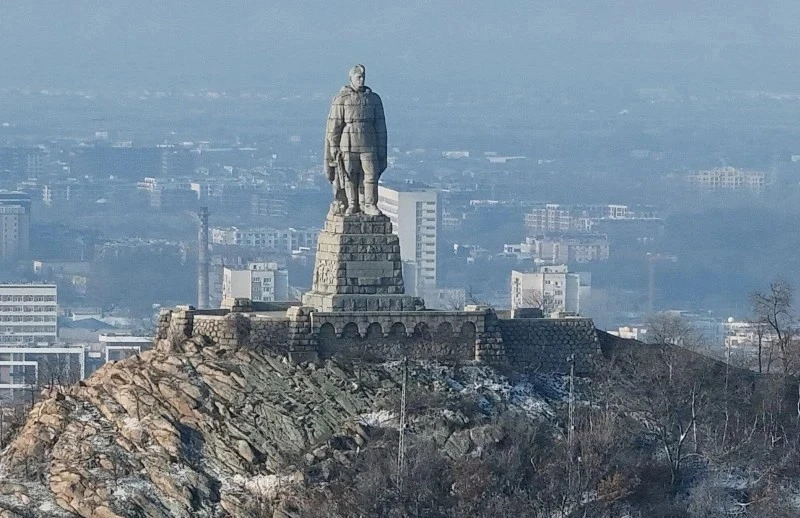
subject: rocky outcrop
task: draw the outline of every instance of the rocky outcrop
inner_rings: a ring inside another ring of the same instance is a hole
[[[292,489],[326,479],[327,474],[366,447],[375,429],[397,427],[396,411],[401,377],[399,363],[352,367],[330,361],[292,365],[282,355],[242,347],[215,345],[201,335],[177,344],[162,338],[151,351],[103,367],[91,377],[62,393],[52,394],[35,405],[28,420],[0,461],[0,516],[163,517],[262,516],[265,508],[278,508],[277,515],[293,515]],[[467,385],[452,379],[450,368],[431,363],[411,365],[410,380],[424,394],[436,394],[445,399],[469,392],[479,405],[516,404],[521,410],[547,415],[547,404],[531,390],[481,380],[495,375],[489,367],[465,367],[475,379]],[[426,423],[447,455],[463,455],[502,439],[499,431],[443,407]]]

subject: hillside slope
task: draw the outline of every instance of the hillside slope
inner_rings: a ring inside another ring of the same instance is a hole
[[[106,366],[65,393],[55,393],[37,403],[21,431],[0,459],[0,516],[166,517],[263,516],[300,513],[315,488],[327,489],[336,473],[351,465],[367,444],[396,444],[402,365],[395,363],[356,366],[329,361],[293,367],[278,355],[216,346],[197,336],[179,345],[160,340],[152,351]],[[439,449],[456,457],[468,455],[486,444],[500,442],[505,432],[489,418],[510,409],[528,419],[551,420],[555,414],[548,402],[564,401],[564,381],[556,376],[536,376],[512,382],[488,367],[413,363],[409,366],[409,431],[434,438]]]

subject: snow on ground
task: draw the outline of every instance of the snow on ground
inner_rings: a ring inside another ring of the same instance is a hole
[[[279,495],[281,491],[296,485],[301,482],[297,476],[289,475],[280,475],[268,474],[266,475],[256,475],[251,477],[247,477],[240,475],[235,475],[232,479],[232,483],[244,488],[248,490],[251,494],[263,497],[270,500],[274,499]]]
[[[552,419],[555,415],[552,404],[567,402],[569,395],[569,384],[568,377],[555,374],[536,373],[516,376],[513,380],[491,367],[483,365],[462,365],[456,368],[433,361],[411,361],[409,365],[409,378],[421,383],[431,383],[434,388],[474,397],[483,412],[491,413],[498,404],[505,404],[524,413],[531,418],[542,419]],[[403,361],[391,361],[380,365],[389,372],[397,379],[403,367]],[[576,388],[576,399],[580,399],[579,394]]]
[[[392,428],[397,429],[399,425],[397,415],[393,412],[386,410],[378,410],[380,411],[366,413],[359,415],[357,420],[363,425],[376,428]]]

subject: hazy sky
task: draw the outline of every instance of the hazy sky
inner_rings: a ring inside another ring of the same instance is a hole
[[[345,82],[347,69],[358,61],[368,66],[368,83],[387,89],[435,88],[455,91],[542,90],[674,86],[692,88],[800,90],[800,23],[800,2],[745,0],[504,0],[499,2],[451,0],[358,1],[348,0],[275,1],[75,0],[0,0],[0,54],[5,86],[176,88],[180,87],[247,88],[329,92],[331,85]]]

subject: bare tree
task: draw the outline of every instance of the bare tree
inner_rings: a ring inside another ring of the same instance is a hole
[[[796,323],[792,308],[793,296],[793,290],[790,284],[783,280],[777,280],[770,283],[768,291],[764,292],[754,292],[751,296],[751,306],[754,317],[754,321],[764,326],[768,332],[774,336],[774,343],[778,346],[783,372],[788,375],[796,370],[797,359],[788,353],[793,339],[793,328]],[[767,364],[767,373],[770,372],[773,355],[771,349]]]
[[[701,344],[702,338],[695,328],[688,322],[678,314],[663,312],[652,315],[648,318],[646,323],[647,329],[647,342],[659,346],[679,346],[691,349],[698,348]]]
[[[71,386],[80,380],[80,365],[78,360],[71,355],[65,354],[41,354],[37,360],[38,366],[38,377],[37,382],[39,389],[47,389],[49,393],[53,391],[64,392]]]
[[[544,315],[547,315],[559,309],[559,308],[552,294],[542,292],[541,290],[533,289],[524,289],[522,292],[518,307],[523,308],[531,308],[540,309]]]

